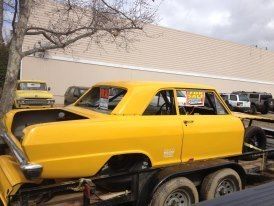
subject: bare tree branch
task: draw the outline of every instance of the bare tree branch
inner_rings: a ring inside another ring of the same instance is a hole
[[[83,34],[78,36],[63,43],[55,44],[45,46],[37,47],[39,48],[34,48],[30,50],[26,51],[22,53],[23,56],[27,56],[33,54],[37,52],[43,52],[47,50],[50,50],[60,48],[64,48],[69,45],[83,38],[93,35],[95,32],[96,31],[91,31],[93,32],[85,33]]]
[[[111,1],[109,3],[105,0],[67,0],[60,4],[56,4],[56,9],[51,12],[51,23],[46,27],[37,25],[29,24],[25,34],[26,36],[31,35],[40,35],[44,37],[44,40],[35,44],[33,48],[23,52],[22,56],[30,55],[39,52],[43,52],[54,49],[64,48],[76,42],[81,39],[89,37],[93,42],[93,38],[98,45],[104,39],[111,38],[115,43],[118,36],[125,43],[130,43],[130,38],[134,35],[127,35],[129,30],[142,30],[145,24],[153,22],[154,13],[150,9],[147,2],[143,0],[133,0],[132,3],[124,3],[128,1],[121,0]]]

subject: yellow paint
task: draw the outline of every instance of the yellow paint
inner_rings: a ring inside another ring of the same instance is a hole
[[[84,120],[78,120],[40,124],[27,127],[24,131],[25,135],[21,147],[27,156],[30,162],[41,164],[43,167],[41,178],[77,178],[95,175],[103,166],[111,156],[121,154],[138,153],[148,155],[153,167],[164,166],[182,162],[219,157],[225,157],[238,154],[241,154],[244,136],[244,129],[240,119],[231,114],[224,102],[212,87],[202,85],[184,84],[180,83],[150,82],[107,82],[96,85],[107,85],[126,88],[127,92],[125,96],[111,114],[104,114],[100,113],[73,105],[63,109],[88,117]],[[163,89],[204,89],[212,91],[216,94],[223,105],[228,111],[228,115],[184,115],[154,116],[143,116],[142,114],[156,93]],[[8,131],[16,145],[20,145],[19,141],[12,135],[10,130],[13,117],[19,110],[15,110],[10,112],[6,115],[4,120]],[[6,183],[0,182],[0,191],[2,195],[8,188],[13,188],[12,179],[6,178],[10,180]],[[18,168],[14,168],[10,171],[12,178],[22,171]],[[3,173],[4,164],[0,163],[0,174],[5,179],[6,173]],[[25,179],[16,180],[23,185]],[[1,157],[0,161],[4,162],[9,160]],[[183,121],[193,121],[187,125]]]
[[[17,192],[21,185],[32,181],[27,180],[22,173],[19,166],[12,157],[7,155],[4,155],[0,157],[0,198],[4,205],[7,206],[8,201],[7,201],[9,196],[13,195]]]

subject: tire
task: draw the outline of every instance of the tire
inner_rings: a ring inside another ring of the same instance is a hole
[[[253,103],[250,107],[250,113],[252,114],[256,114],[257,113],[257,109],[255,105]]]
[[[147,169],[150,167],[150,162],[146,159],[139,159],[135,161],[135,162],[129,159],[120,162],[120,164],[116,165],[110,166],[106,169],[100,172],[99,175],[114,175],[119,173],[128,172],[133,172],[142,170]],[[113,192],[129,189],[130,187],[131,178],[129,177],[116,177],[112,179],[100,180],[94,180],[95,185],[100,188]]]
[[[267,103],[265,103],[262,108],[261,110],[261,114],[267,114],[269,110],[269,107]]]
[[[171,180],[165,183],[157,189],[153,196],[150,206],[162,206],[175,205],[179,205],[179,203],[183,204],[185,206],[189,206],[199,202],[199,197],[198,192],[192,181],[184,177],[179,177]]]
[[[202,183],[200,192],[201,198],[201,200],[208,200],[213,199],[217,197],[222,196],[238,191],[242,189],[242,183],[241,179],[239,175],[235,170],[228,168],[224,169],[222,169],[210,174],[205,177]]]
[[[244,142],[245,142],[263,150],[266,149],[266,136],[264,131],[262,128],[255,126],[249,126],[251,127],[247,127],[245,131],[245,137]],[[255,160],[259,157],[250,156],[249,157],[245,157],[241,160],[253,161],[251,160]],[[244,146],[243,147],[243,153],[247,152],[251,152],[255,150],[248,147]]]

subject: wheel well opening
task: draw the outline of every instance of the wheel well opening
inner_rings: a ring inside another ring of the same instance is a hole
[[[112,168],[112,170],[118,171],[122,170],[122,171],[130,169],[133,166],[138,163],[146,162],[147,166],[149,167],[153,166],[149,157],[143,154],[137,153],[132,153],[130,154],[125,154],[115,155],[110,158],[104,165],[100,170],[99,173],[106,169],[107,168]]]

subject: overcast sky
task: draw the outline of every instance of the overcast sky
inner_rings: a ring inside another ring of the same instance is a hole
[[[220,39],[232,41],[238,43],[249,45],[257,45],[262,48],[268,47],[268,49],[274,50],[274,0],[164,0],[159,9],[159,16],[160,20],[158,24],[167,27],[182,30]]]

